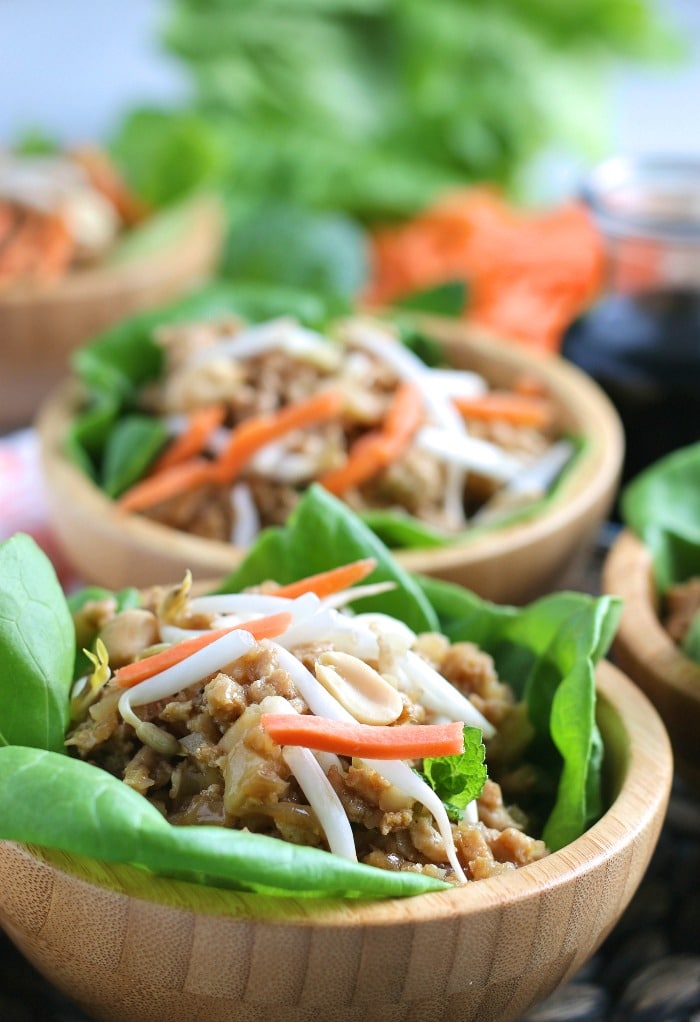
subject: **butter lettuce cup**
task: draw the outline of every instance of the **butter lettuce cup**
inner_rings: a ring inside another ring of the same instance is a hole
[[[284,522],[310,485],[318,483],[350,505],[410,570],[465,584],[485,598],[520,604],[552,589],[588,551],[613,499],[624,446],[619,419],[605,396],[585,375],[556,357],[537,358],[514,345],[473,335],[460,324],[441,319],[332,317],[312,297],[295,306],[291,295],[221,285],[150,315],[124,322],[82,349],[74,358],[74,379],[53,393],[37,419],[50,518],[67,556],[83,579],[113,588],[179,580],[187,567],[198,577],[217,577],[236,568],[261,530]]]
[[[644,471],[624,489],[621,504],[625,526],[611,548],[603,569],[603,590],[623,599],[622,615],[613,646],[615,661],[654,703],[665,723],[673,744],[677,771],[696,788],[700,788],[700,597],[700,443],[675,451]]]
[[[0,923],[35,967],[95,1018],[108,1020],[189,1019],[200,1012],[215,1020],[515,1019],[573,974],[598,947],[628,904],[649,862],[666,811],[672,768],[669,740],[652,704],[604,656],[618,620],[618,600],[575,593],[549,595],[524,608],[497,606],[445,581],[408,575],[364,524],[336,499],[314,486],[284,526],[263,534],[236,572],[222,583],[193,588],[189,577],[174,586],[112,593],[93,588],[66,601],[45,558],[28,537],[17,536],[0,546],[2,676],[0,718]]]

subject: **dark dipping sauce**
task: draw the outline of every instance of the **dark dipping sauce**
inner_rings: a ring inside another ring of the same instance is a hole
[[[700,158],[654,155],[638,157],[614,157],[595,167],[582,188],[582,196],[603,243],[605,290],[598,303],[570,327],[561,346],[564,357],[588,373],[608,395],[620,414],[627,439],[622,484],[673,450],[700,441]]]
[[[643,469],[671,451],[700,440],[700,290],[659,291],[631,295],[610,295],[573,324],[564,339],[563,356],[581,368],[601,385],[619,412],[625,430],[626,442],[623,483],[634,477]]]

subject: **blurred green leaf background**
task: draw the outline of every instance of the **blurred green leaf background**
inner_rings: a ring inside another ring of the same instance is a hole
[[[269,198],[310,209],[341,211],[368,222],[413,214],[447,187],[488,179],[517,194],[525,167],[534,155],[551,143],[596,157],[606,146],[608,119],[605,112],[607,74],[619,57],[644,61],[669,59],[680,54],[680,45],[649,0],[169,0],[161,40],[162,48],[185,68],[191,84],[191,102],[177,110],[132,110],[115,134],[113,148],[139,193],[154,204],[168,203],[197,187],[216,185],[227,190],[233,214]]]

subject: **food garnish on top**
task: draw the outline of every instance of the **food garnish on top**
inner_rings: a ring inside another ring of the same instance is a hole
[[[140,607],[115,612],[113,599],[88,601],[78,613],[78,630],[100,622],[92,670],[75,683],[71,702],[73,723],[65,744],[80,757],[109,771],[146,797],[171,823],[219,825],[264,834],[390,870],[409,870],[452,882],[481,879],[545,856],[545,843],[527,836],[525,814],[504,804],[499,784],[487,778],[482,741],[496,738],[489,767],[508,773],[531,738],[531,729],[510,688],[499,681],[491,658],[471,643],[452,643],[437,632],[416,633],[391,615],[360,612],[360,601],[383,591],[393,583],[353,585],[372,573],[377,562],[367,558],[285,586],[267,584],[252,592],[192,597],[189,578],[173,590],[147,592]],[[521,791],[535,784],[536,771],[519,763]],[[344,613],[349,604],[359,605],[356,614]]]
[[[269,894],[389,896],[436,889],[521,866],[575,839],[601,811],[601,744],[595,721],[594,663],[606,650],[618,616],[618,601],[569,593],[548,597],[524,609],[496,607],[453,585],[407,575],[372,533],[342,503],[316,487],[305,496],[284,529],[272,530],[217,593],[193,596],[189,579],[169,590],[85,590],[71,599],[72,616],[46,559],[26,536],[0,544],[0,819],[0,837],[58,848],[108,861],[132,862],[157,872]],[[523,812],[503,803],[504,795],[522,805],[532,837],[525,836]]]
[[[554,403],[539,381],[525,376],[511,389],[494,389],[476,372],[427,365],[388,322],[358,317],[346,319],[321,332],[285,316],[253,324],[230,316],[155,325],[148,336],[160,368],[134,386],[126,407],[120,411],[91,467],[103,487],[124,511],[139,512],[162,523],[200,536],[245,546],[267,525],[283,523],[307,487],[316,481],[389,534],[396,521],[409,522],[416,535],[415,545],[438,545],[456,538],[468,527],[498,521],[519,510],[531,509],[548,493],[572,459],[576,444],[562,433]]]

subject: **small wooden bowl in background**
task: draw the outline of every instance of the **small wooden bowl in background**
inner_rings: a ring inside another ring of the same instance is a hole
[[[673,772],[668,737],[651,703],[615,668],[604,662],[597,669],[598,717],[603,737],[610,809],[580,838],[545,859],[512,872],[449,891],[377,902],[279,899],[231,892],[155,877],[141,870],[0,842],[0,923],[27,958],[54,984],[96,1019],[111,1022],[189,1022],[197,1016],[212,1022],[418,1022],[511,1022],[573,975],[594,952],[621,916],[646,871],[664,819]]]
[[[181,211],[182,219],[172,237],[133,257],[74,271],[53,283],[14,286],[0,292],[0,351],[2,362],[0,377],[0,432],[29,424],[46,395],[69,371],[70,353],[106,327],[127,316],[166,302],[193,288],[211,273],[219,254],[223,230],[222,213],[214,199],[200,199]]]
[[[653,577],[652,559],[648,549],[630,530],[623,530],[611,548],[603,568],[603,588],[606,593],[622,596],[624,603],[620,624],[613,646],[613,656],[618,665],[646,694],[658,710],[669,732],[679,774],[700,790],[700,666],[686,657],[663,628],[659,618],[659,600]]]
[[[524,373],[537,375],[550,391],[562,430],[583,438],[584,445],[576,463],[545,507],[531,517],[441,549],[396,551],[397,559],[412,571],[438,576],[470,587],[482,597],[501,602],[524,603],[554,588],[575,562],[585,556],[612,503],[623,457],[623,436],[618,416],[602,391],[583,373],[556,357],[536,357],[513,344],[473,337],[460,323],[430,321],[429,333],[444,344],[448,361],[454,366],[477,370],[495,387],[509,387]],[[63,436],[81,403],[81,390],[74,383],[57,390],[45,404],[37,420],[50,521],[70,563],[82,579],[117,589],[129,584],[146,587],[154,578],[165,583],[180,581],[187,568],[197,577],[217,577],[234,569],[245,552],[229,544],[192,536],[136,515],[123,513],[66,457]]]

